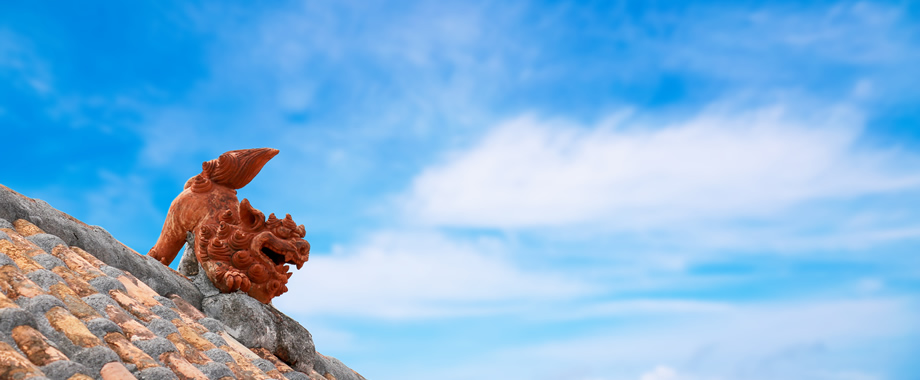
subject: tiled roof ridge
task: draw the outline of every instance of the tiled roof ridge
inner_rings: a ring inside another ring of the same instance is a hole
[[[284,314],[241,293],[214,294],[205,287],[195,286],[190,279],[126,247],[100,228],[87,225],[39,200],[33,200],[0,185],[0,378],[100,379],[264,379],[359,380],[364,378],[335,359],[315,352],[309,332]],[[163,276],[157,280],[134,275],[128,268],[141,268],[141,274]],[[265,338],[266,327],[276,336],[274,341]],[[115,254],[128,255],[126,260],[112,260]],[[240,314],[251,315],[255,320],[241,320]],[[107,250],[106,255],[85,248]],[[64,237],[85,245],[69,244]],[[53,228],[56,234],[46,233],[45,227]],[[260,335],[251,333],[254,327],[264,333]]]

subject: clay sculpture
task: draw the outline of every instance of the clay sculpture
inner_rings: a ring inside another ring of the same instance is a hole
[[[286,284],[291,275],[290,263],[300,269],[309,257],[310,244],[305,239],[305,227],[295,223],[289,213],[282,220],[271,214],[267,219],[245,199],[238,201],[236,191],[250,182],[279,151],[269,148],[228,151],[217,159],[203,162],[201,173],[189,179],[181,192],[171,204],[159,239],[148,255],[169,266],[186,241],[187,231],[195,234],[195,257],[207,276],[218,289],[225,293],[241,290],[263,303],[269,303],[271,299],[288,291]]]

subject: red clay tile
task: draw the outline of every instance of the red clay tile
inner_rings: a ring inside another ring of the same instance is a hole
[[[116,352],[123,361],[135,365],[140,370],[160,366],[153,358],[131,343],[122,333],[112,332],[103,337],[105,341],[112,350]]]
[[[5,295],[6,291],[4,289],[0,294],[0,309],[9,308],[17,308],[20,307],[16,304]],[[0,288],[3,288],[5,286],[9,287],[5,282],[0,281]]]
[[[128,311],[146,323],[156,316],[152,311],[142,304],[118,289],[109,291],[109,295],[124,309]]]
[[[68,267],[64,266],[58,266],[51,270],[62,277],[70,288],[80,297],[85,297],[92,294],[96,294],[98,292],[91,285],[80,276]]]
[[[29,236],[45,232],[30,222],[26,220],[22,219],[17,220],[12,223],[14,227],[18,233],[24,236]]]
[[[5,229],[0,229],[0,231],[6,232],[12,243],[15,245],[22,247],[28,251],[38,251],[31,255],[34,255],[44,253],[44,251],[38,246],[27,239],[22,235],[15,230],[9,229],[3,228]]]
[[[106,275],[104,273],[76,253],[70,248],[62,245],[58,245],[52,249],[52,255],[53,255],[64,261],[67,266],[81,276],[84,280],[89,281],[95,278]]]
[[[116,279],[124,285],[129,296],[139,301],[145,306],[150,307],[161,305],[160,302],[152,297],[160,295],[135,278],[134,280],[126,276],[120,276]],[[144,286],[139,286],[139,284]]]
[[[0,266],[0,283],[5,283],[0,286],[9,298],[14,300],[20,297],[25,297],[30,298],[38,295],[47,294],[43,289],[29,279],[20,271],[15,267],[11,265]]]
[[[93,255],[87,252],[79,247],[75,246],[71,246],[70,249],[89,263],[95,267],[101,269],[105,263],[100,260]]]
[[[183,356],[176,352],[170,351],[160,355],[159,360],[164,363],[167,367],[171,369],[180,380],[209,380],[204,374],[193,365],[186,360]]]
[[[4,239],[0,239],[0,252],[4,253],[11,258],[24,273],[28,273],[40,269],[46,269],[32,259],[34,249],[29,248],[14,244],[9,241]]]
[[[178,319],[174,319],[172,322],[177,328],[182,338],[198,350],[203,352],[212,349],[217,348],[214,344],[201,336],[202,331],[198,330],[190,324]]]
[[[200,311],[183,299],[177,295],[171,295],[169,299],[173,300],[177,307],[179,308],[180,314],[188,317],[196,321],[202,318],[207,317]]]
[[[131,341],[144,340],[155,338],[155,334],[133,318],[118,308],[113,305],[108,305],[106,308],[106,312],[111,320],[121,328]]]
[[[66,356],[53,346],[49,342],[41,333],[32,327],[27,325],[21,325],[12,329],[12,336],[17,345],[23,353],[25,353],[31,362],[38,366],[43,366],[59,360],[68,360]]]
[[[99,313],[89,305],[82,300],[73,290],[62,283],[58,282],[58,283],[50,286],[51,294],[61,300],[72,314],[81,319],[86,320],[101,317]]]
[[[166,336],[167,339],[173,343],[181,354],[190,362],[194,364],[201,365],[205,364],[211,361],[209,358],[204,355],[196,348],[184,339],[177,333],[171,333]]]
[[[104,365],[101,370],[100,374],[103,380],[127,380],[136,379],[136,377],[131,374],[124,365],[118,362],[111,362]]]
[[[0,379],[23,379],[44,375],[41,371],[25,357],[21,355],[11,346],[4,342],[0,341]]]
[[[62,307],[57,306],[45,313],[45,318],[49,321],[52,327],[61,332],[76,345],[82,347],[94,347],[102,344],[101,340],[90,332],[84,324],[72,314]]]

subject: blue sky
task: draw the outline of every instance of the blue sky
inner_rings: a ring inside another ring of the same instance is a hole
[[[0,124],[4,162],[0,183],[105,229],[140,253],[146,252],[156,239],[169,204],[202,163],[227,150],[266,146],[282,150],[240,194],[264,212],[288,213],[306,226],[312,257],[274,304],[309,328],[321,353],[339,358],[370,379],[450,379],[473,378],[615,380],[791,379],[818,380],[915,379],[920,373],[920,257],[920,12],[911,2],[372,2],[130,2],[52,3],[8,1],[0,5]]]

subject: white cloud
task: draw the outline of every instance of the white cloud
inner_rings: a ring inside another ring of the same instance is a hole
[[[468,150],[453,153],[446,161],[428,168],[415,178],[403,205],[408,217],[429,225],[512,229],[550,227],[590,226],[619,231],[685,229],[708,223],[782,220],[803,206],[825,202],[846,201],[857,197],[890,193],[920,187],[920,175],[910,171],[920,160],[916,155],[889,149],[867,147],[860,144],[861,122],[857,112],[841,107],[816,116],[792,112],[780,106],[743,112],[710,109],[691,119],[668,124],[618,118],[587,126],[526,116],[500,124]],[[873,230],[862,225],[861,231]]]
[[[435,233],[380,232],[358,245],[335,249],[332,255],[313,255],[307,265],[290,280],[288,293],[275,301],[279,308],[291,314],[310,315],[342,315],[402,319],[468,315],[512,311],[518,304],[580,295],[593,290],[578,279],[553,273],[527,272],[518,268],[506,257],[501,243],[486,239],[467,241],[454,239]],[[302,303],[298,296],[310,292],[310,304]],[[313,291],[318,288],[325,289],[320,292]]]
[[[737,303],[731,307],[701,315],[664,312],[653,318],[639,312],[632,320],[621,320],[572,338],[542,342],[535,345],[481,352],[481,356],[469,359],[432,377],[446,380],[468,378],[476,373],[489,373],[491,377],[515,379],[550,379],[552,373],[579,373],[570,378],[632,380],[637,379],[702,380],[765,379],[830,380],[882,378],[886,356],[908,354],[911,347],[906,343],[919,332],[915,321],[918,316],[915,301],[903,298],[876,298],[859,300],[838,300]],[[871,360],[863,356],[867,350],[879,354]],[[407,378],[425,378],[431,373],[421,375],[407,374]],[[854,357],[863,358],[858,362],[850,361]],[[470,369],[469,362],[477,363]]]
[[[679,377],[676,371],[669,367],[665,366],[659,366],[654,369],[640,376],[640,380],[678,380]]]

